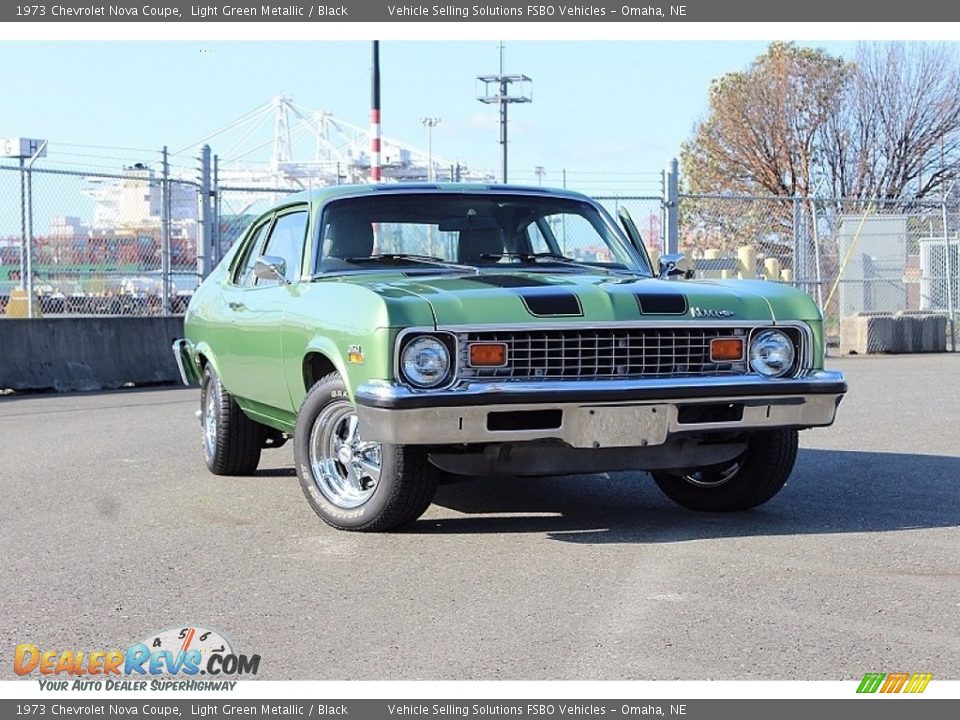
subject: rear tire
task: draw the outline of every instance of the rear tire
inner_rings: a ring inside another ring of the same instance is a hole
[[[698,511],[713,512],[727,512],[747,510],[767,502],[782,489],[793,469],[798,451],[798,431],[793,430],[754,432],[749,436],[747,450],[732,462],[681,472],[651,472],[654,480],[663,493],[682,506]]]
[[[212,474],[226,476],[252,475],[258,467],[266,433],[265,427],[247,417],[230,394],[226,391],[212,367],[207,363],[203,373],[201,388],[201,425],[203,433],[203,447],[205,463]]]
[[[377,532],[389,531],[410,523],[422,515],[432,502],[440,473],[429,461],[424,447],[365,442],[355,409],[347,394],[344,382],[338,373],[331,373],[316,383],[306,397],[299,413],[294,438],[294,451],[298,476],[306,499],[324,522],[335,528],[343,530]]]

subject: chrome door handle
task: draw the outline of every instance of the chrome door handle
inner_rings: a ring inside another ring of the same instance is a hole
[[[245,304],[241,302],[228,302],[228,307],[232,310],[237,311],[245,309]]]

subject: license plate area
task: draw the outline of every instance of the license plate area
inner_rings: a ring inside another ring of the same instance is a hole
[[[575,447],[593,448],[610,447],[637,447],[663,444],[666,440],[670,421],[670,405],[597,405],[580,407],[574,412],[568,412],[569,417],[565,419],[569,430],[568,441]]]

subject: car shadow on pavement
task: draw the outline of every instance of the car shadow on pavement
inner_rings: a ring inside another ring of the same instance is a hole
[[[638,472],[539,478],[497,478],[469,480],[440,486],[435,504],[464,515],[438,518],[436,509],[406,531],[425,534],[544,533],[554,540],[582,543],[644,543],[745,536],[867,532],[960,526],[960,458],[912,454],[802,449],[788,484],[770,503],[751,511],[736,513],[699,513],[677,506],[660,493],[649,474]]]

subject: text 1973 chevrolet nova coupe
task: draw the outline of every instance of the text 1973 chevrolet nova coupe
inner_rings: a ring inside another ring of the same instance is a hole
[[[620,228],[600,205],[577,193],[528,187],[465,185],[336,186],[290,197],[255,221],[193,296],[185,319],[186,337],[173,346],[185,382],[200,382],[203,450],[208,469],[223,476],[254,473],[263,448],[279,446],[292,436],[296,468],[306,499],[326,523],[345,530],[388,530],[416,520],[430,505],[438,480],[447,475],[548,475],[632,469],[649,471],[664,493],[685,507],[711,511],[741,511],[768,501],[784,486],[797,456],[798,429],[830,425],[847,386],[841,374],[823,370],[823,320],[809,296],[788,286],[760,281],[703,281],[678,279],[678,257],[666,257],[655,272],[628,216]]]

